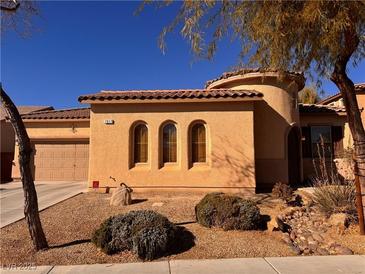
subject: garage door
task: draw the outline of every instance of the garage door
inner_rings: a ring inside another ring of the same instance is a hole
[[[35,180],[65,181],[83,181],[87,180],[88,172],[89,148],[88,142],[70,143],[65,142],[61,143],[50,142],[48,143],[34,143],[34,174]]]

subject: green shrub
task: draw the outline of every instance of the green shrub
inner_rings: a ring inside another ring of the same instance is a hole
[[[356,192],[354,182],[351,180],[344,180],[337,170],[332,158],[328,159],[326,157],[323,138],[321,136],[321,142],[317,145],[318,155],[319,157],[317,163],[313,160],[313,164],[316,174],[312,179],[314,190],[312,197],[314,203],[325,215],[329,216],[335,213],[346,213],[350,219],[356,221],[357,217],[356,204]],[[350,163],[349,165],[351,166],[352,157],[351,152],[353,151],[349,150],[344,155]]]
[[[221,193],[212,193],[206,195],[195,207],[196,218],[198,223],[206,227],[221,227],[225,230],[248,230],[257,229],[260,225],[261,221],[260,210],[252,200],[246,200],[236,196],[232,196]]]
[[[279,182],[275,184],[272,190],[272,193],[273,197],[284,200],[286,202],[290,201],[290,198],[291,200],[293,194],[293,190],[289,185],[284,183]]]
[[[94,233],[92,236],[91,241],[97,246],[104,252],[108,254],[111,254],[112,252],[109,247],[109,245],[108,245],[111,240],[111,231],[110,227],[112,222],[112,218],[109,218],[103,222],[97,230],[96,229]]]
[[[329,216],[335,213],[345,213],[352,217],[356,220],[356,207],[355,202],[356,196],[355,187],[352,182],[346,183],[341,183],[332,181],[331,183],[327,182],[316,181],[314,184],[314,191],[312,195],[312,199],[314,203],[325,215]]]
[[[150,210],[143,210],[139,211],[132,211],[126,214],[118,215],[110,218],[101,224],[100,228],[95,231],[91,241],[107,254],[114,254],[126,250],[130,250],[137,254],[141,259],[150,260],[163,256],[171,249],[176,242],[177,232],[179,231],[175,225],[162,215]]]

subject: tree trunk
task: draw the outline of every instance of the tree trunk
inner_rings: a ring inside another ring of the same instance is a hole
[[[363,236],[365,232],[364,222],[365,208],[365,133],[361,118],[361,114],[358,105],[353,82],[347,77],[346,68],[347,64],[350,59],[353,52],[355,52],[359,42],[356,32],[350,27],[344,36],[345,42],[345,47],[338,57],[335,64],[333,72],[330,79],[336,84],[340,91],[344,102],[347,114],[349,126],[351,131],[354,142],[355,179],[357,200],[356,198],[358,211],[360,228],[360,232]]]
[[[19,146],[19,165],[25,200],[24,209],[25,218],[27,222],[31,238],[36,251],[43,249],[48,248],[48,244],[43,230],[39,216],[37,194],[36,192],[32,174],[30,164],[32,150],[31,143],[20,115],[16,107],[9,97],[5,92],[1,85],[1,101],[8,115],[10,121],[14,129]]]

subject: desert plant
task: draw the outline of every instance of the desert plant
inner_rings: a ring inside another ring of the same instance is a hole
[[[195,207],[196,218],[198,223],[206,227],[221,227],[225,230],[248,230],[257,229],[259,226],[261,221],[260,210],[252,200],[246,200],[236,196],[232,196],[221,193],[209,193]]]
[[[354,184],[351,182],[341,183],[337,181],[327,182],[318,181],[314,181],[314,191],[312,197],[314,204],[318,206],[321,211],[328,216],[335,213],[345,213],[351,216],[356,217],[356,212],[355,199],[356,197]]]
[[[164,216],[153,211],[147,210],[142,210],[140,211],[132,211],[126,214],[123,214],[108,218],[101,224],[100,228],[95,231],[92,238],[92,242],[104,252],[108,254],[114,254],[126,250],[130,250],[137,254],[141,259],[150,260],[163,256],[173,247],[176,242],[178,228]]]
[[[312,199],[314,203],[325,215],[329,216],[335,213],[345,213],[349,215],[349,217],[356,218],[356,204],[355,206],[356,195],[355,186],[353,181],[347,181],[342,179],[339,175],[331,157],[331,160],[326,159],[323,139],[321,137],[321,142],[317,145],[318,153],[318,162],[313,161],[316,174],[312,180],[314,191],[312,195]],[[328,167],[327,163],[331,163]]]
[[[289,202],[291,200],[293,193],[293,189],[287,184],[280,182],[279,182],[275,184],[272,190],[272,193],[273,197],[284,200],[285,202]]]

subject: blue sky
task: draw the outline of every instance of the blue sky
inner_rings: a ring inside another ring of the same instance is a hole
[[[101,90],[202,88],[206,80],[217,77],[223,72],[231,69],[238,61],[238,44],[225,41],[219,45],[219,50],[213,61],[203,60],[194,63],[188,42],[182,39],[178,33],[170,34],[167,40],[168,50],[164,56],[158,47],[157,39],[161,29],[171,21],[176,11],[175,7],[164,9],[158,11],[151,7],[138,16],[133,15],[139,2],[97,2],[93,1],[71,2],[39,1],[42,18],[37,19],[36,26],[39,30],[35,31],[30,38],[22,38],[13,32],[8,32],[1,39],[1,83],[17,105],[51,105],[57,108],[79,106],[77,99],[79,95],[97,92]],[[353,82],[365,82],[365,60],[357,68],[348,70]],[[338,89],[329,81],[323,81],[323,89],[330,94]]]

